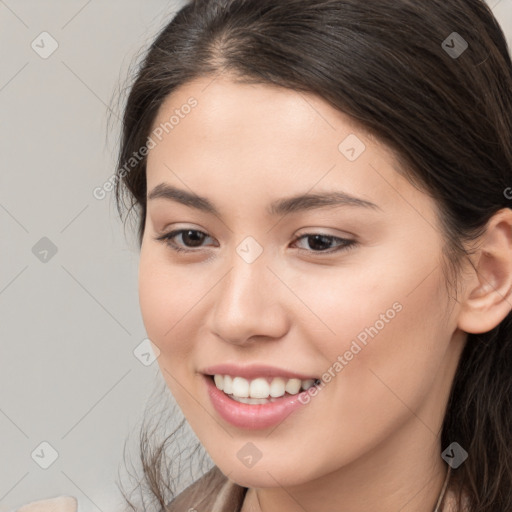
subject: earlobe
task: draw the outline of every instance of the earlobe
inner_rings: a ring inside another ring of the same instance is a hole
[[[496,213],[489,221],[485,232],[482,236],[476,253],[475,268],[471,278],[469,278],[465,296],[462,303],[458,321],[458,327],[465,332],[478,334],[488,332],[498,325],[512,309],[512,209],[506,208]]]

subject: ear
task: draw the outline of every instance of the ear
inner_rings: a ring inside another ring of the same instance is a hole
[[[512,309],[512,209],[504,208],[495,214],[489,221],[485,232],[482,236],[474,260],[476,271],[472,269],[473,275],[468,280],[463,298],[461,302],[461,309],[458,320],[458,327],[465,332],[478,334],[488,332],[498,325]]]

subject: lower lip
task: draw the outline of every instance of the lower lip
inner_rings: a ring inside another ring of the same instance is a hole
[[[216,387],[211,377],[205,376],[206,383],[209,395],[214,408],[224,420],[237,427],[245,429],[265,429],[276,425],[280,423],[294,411],[308,404],[313,396],[305,397],[309,393],[305,391],[292,396],[285,396],[267,404],[259,404],[251,405],[238,402],[230,398],[222,391]],[[299,400],[303,395],[305,399],[303,403]]]

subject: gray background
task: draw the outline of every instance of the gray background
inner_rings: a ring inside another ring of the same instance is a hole
[[[159,0],[66,0],[0,0],[0,159],[0,512],[5,512],[33,500],[68,494],[78,497],[80,512],[116,511],[122,503],[116,482],[123,473],[123,445],[128,438],[132,461],[136,468],[138,428],[148,399],[162,382],[156,362],[150,365],[146,351],[145,333],[138,305],[137,284],[138,248],[128,223],[126,234],[115,210],[112,192],[100,201],[93,196],[92,189],[102,186],[115,170],[118,105],[112,99],[116,90],[125,84],[129,65],[182,3]],[[512,0],[489,0],[512,48]],[[107,140],[108,108],[114,109],[114,125]],[[39,35],[46,30],[59,46],[47,59],[41,57],[55,45],[49,37]],[[59,456],[46,470],[40,466],[51,462],[52,449],[40,443],[48,442]],[[462,33],[465,27],[453,27]]]

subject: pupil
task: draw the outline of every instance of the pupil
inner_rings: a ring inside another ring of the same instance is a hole
[[[310,247],[314,249],[315,248],[315,244],[318,240],[322,240],[322,239],[327,242],[327,246],[326,248],[324,243],[324,247],[320,247],[320,249],[323,249],[328,248],[329,242],[328,244],[329,239],[326,237],[322,235],[313,235],[308,238],[315,240],[315,243],[311,244],[310,243]],[[317,247],[316,247],[317,249],[319,248]]]
[[[190,233],[196,233],[196,238],[195,242],[198,242],[197,246],[198,245],[200,245],[201,241],[202,235],[198,232],[194,230],[187,230],[189,231],[185,231],[183,234],[186,238],[191,238],[193,242],[192,243],[191,245],[194,246],[194,236],[192,236],[190,237]]]

